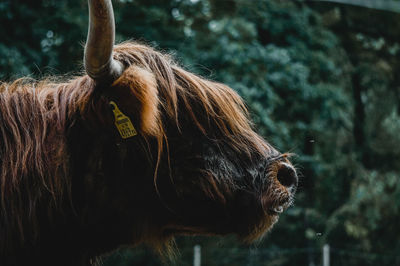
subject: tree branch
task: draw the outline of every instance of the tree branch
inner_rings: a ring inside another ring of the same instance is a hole
[[[399,1],[389,0],[384,1],[376,0],[303,0],[306,2],[326,2],[337,3],[346,5],[350,5],[363,7],[367,8],[380,10],[393,12],[398,13],[400,13],[400,3]]]

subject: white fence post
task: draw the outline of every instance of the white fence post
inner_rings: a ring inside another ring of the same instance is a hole
[[[329,244],[325,244],[323,247],[323,266],[330,266],[330,248]]]
[[[195,245],[194,248],[194,256],[193,265],[196,266],[201,266],[201,246],[199,245]]]

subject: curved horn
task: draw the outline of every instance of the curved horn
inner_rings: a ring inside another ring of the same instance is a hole
[[[119,62],[113,59],[112,55],[115,39],[115,29],[114,14],[111,0],[88,0],[89,8],[89,27],[87,41],[85,49],[84,61],[85,69],[88,75],[96,81],[105,82],[112,82],[122,74],[123,70],[123,65]]]

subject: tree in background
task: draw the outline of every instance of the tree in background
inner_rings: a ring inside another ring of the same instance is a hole
[[[320,263],[320,246],[327,241],[333,248],[332,265],[374,265],[378,263],[389,265],[399,264],[399,245],[396,237],[399,233],[400,186],[397,181],[399,173],[400,119],[399,57],[400,51],[399,14],[373,11],[352,6],[269,0],[248,1],[244,0],[114,0],[117,23],[118,40],[133,38],[173,54],[190,70],[228,84],[238,91],[247,102],[259,132],[279,149],[295,153],[299,170],[302,174],[296,204],[286,212],[266,239],[250,250],[236,241],[234,237],[218,238],[180,238],[176,241],[181,253],[177,265],[190,265],[192,261],[192,247],[196,242],[202,245],[204,265],[308,265]],[[3,0],[0,4],[0,79],[9,79],[27,75],[39,76],[69,72],[79,74],[87,26],[86,1],[26,0]],[[119,252],[105,260],[106,265],[162,265],[148,249],[140,247],[132,250]]]
[[[353,249],[371,252],[365,258],[365,264],[374,265],[380,263],[384,265],[396,265],[400,263],[400,259],[397,255],[400,248],[397,240],[398,230],[395,224],[399,224],[400,197],[400,188],[398,181],[400,167],[399,163],[400,153],[397,148],[400,143],[400,139],[398,134],[400,126],[400,81],[397,74],[400,70],[400,33],[397,29],[400,25],[400,14],[392,12],[381,12],[371,9],[349,7],[345,5],[325,5],[315,4],[314,8],[323,15],[325,25],[329,27],[340,40],[350,62],[351,86],[353,105],[353,135],[354,155],[357,160],[357,170],[354,174],[354,179],[351,184],[351,194],[346,203],[335,211],[328,221],[327,231],[329,241],[345,240]],[[396,5],[396,1],[378,1],[383,8],[387,5]],[[347,261],[353,262],[354,258],[344,252],[343,254]]]

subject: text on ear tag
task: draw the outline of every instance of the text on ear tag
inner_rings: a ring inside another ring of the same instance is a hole
[[[110,100],[110,105],[112,105],[115,119],[115,125],[120,134],[123,139],[126,139],[137,135],[137,132],[134,127],[129,117],[123,114],[118,107],[115,102],[111,101]]]

